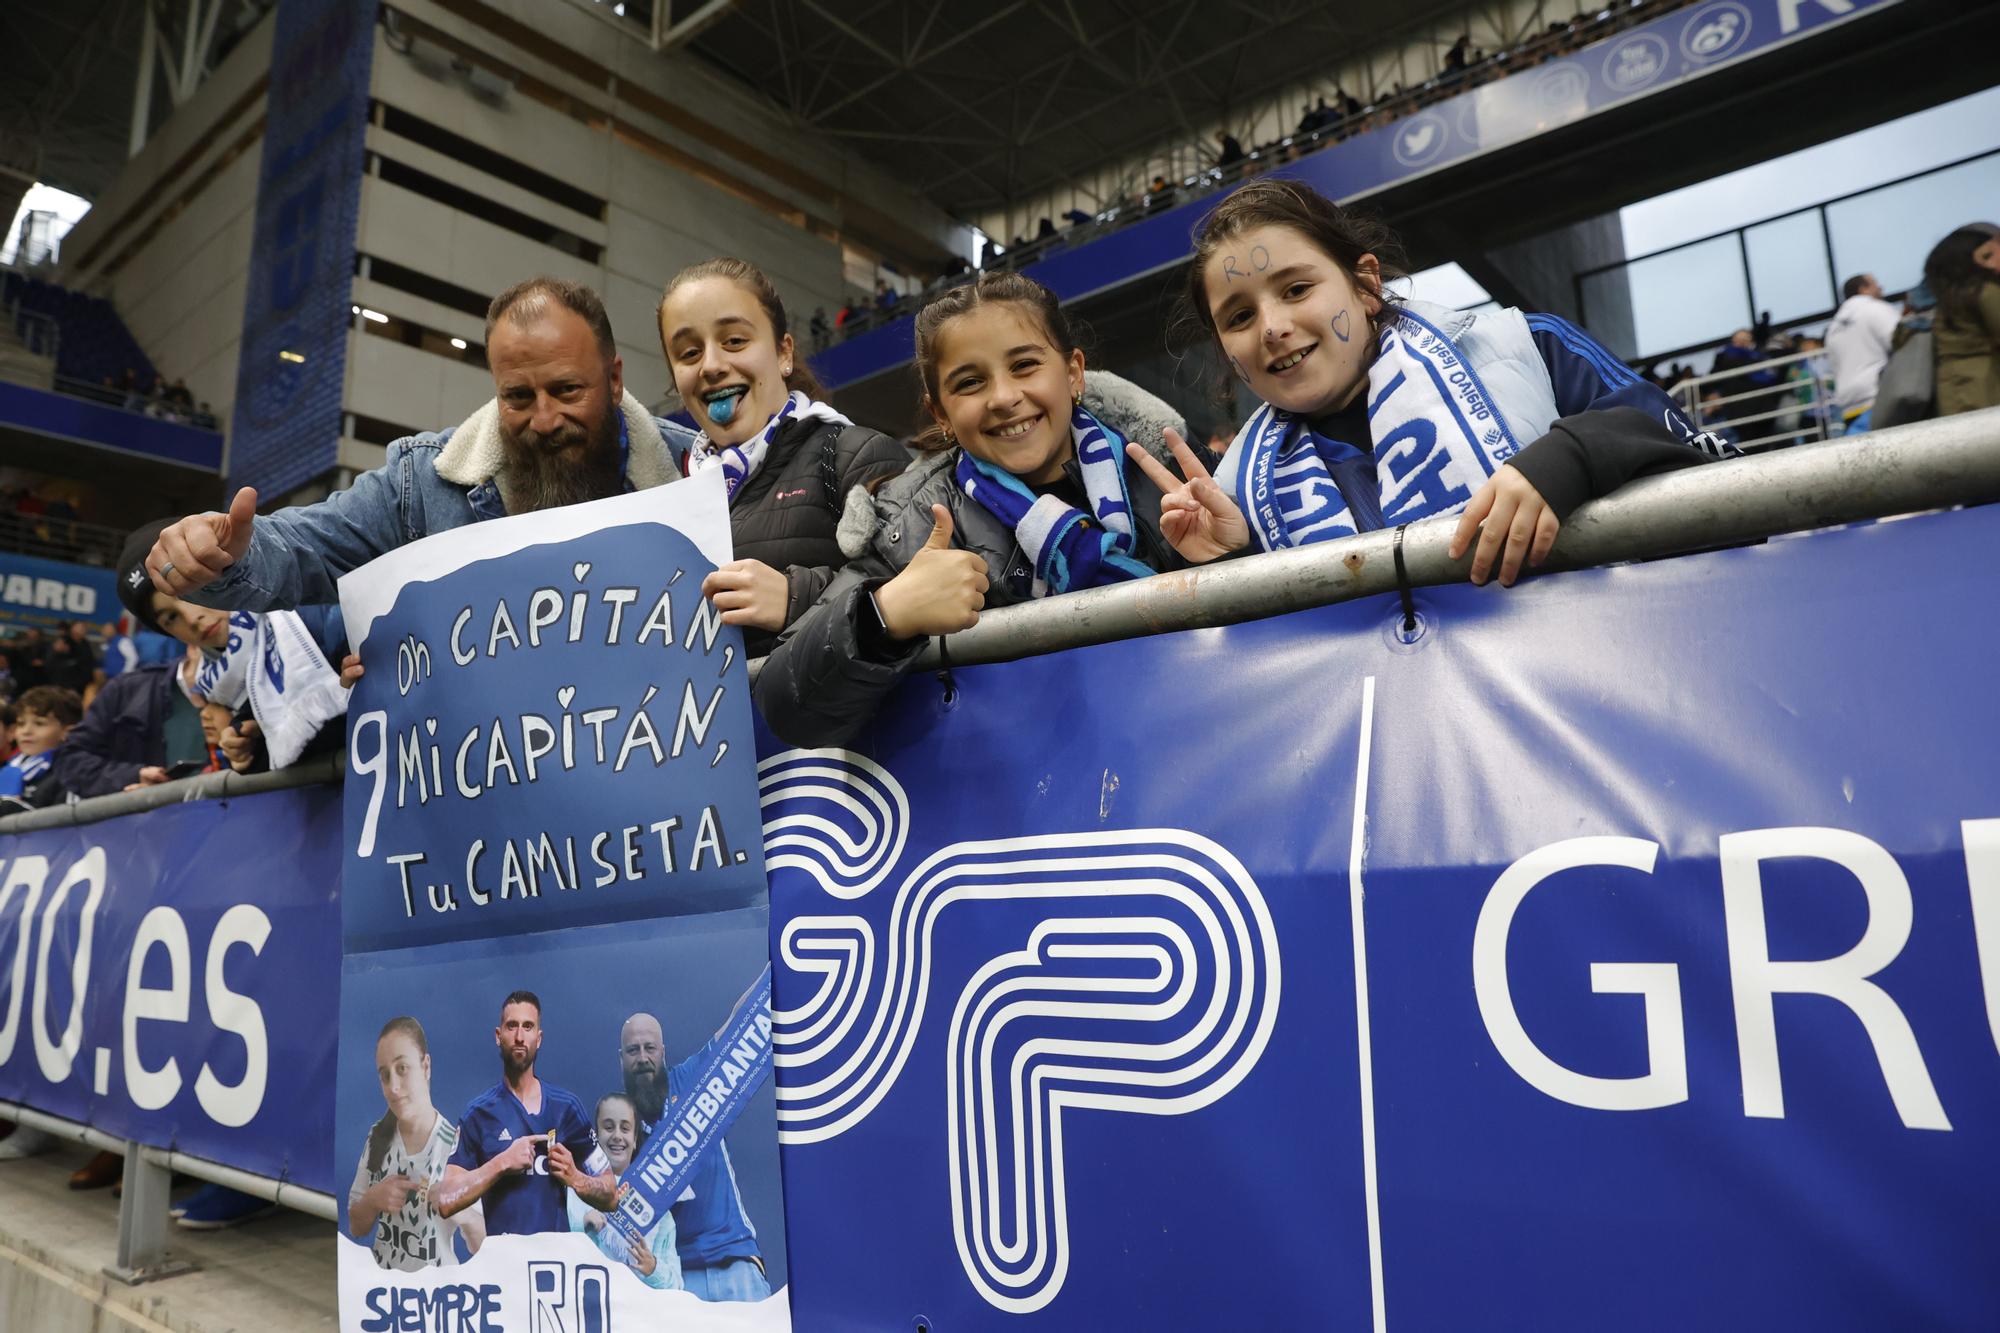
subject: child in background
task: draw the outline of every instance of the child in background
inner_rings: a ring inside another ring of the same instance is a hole
[[[64,794],[52,771],[54,753],[67,737],[70,730],[81,721],[83,710],[82,700],[75,690],[54,686],[39,686],[25,692],[14,706],[16,752],[0,770],[0,801],[17,808],[37,808],[58,803]]]
[[[82,716],[82,700],[73,690],[40,685],[25,692],[16,704],[0,707],[0,718],[12,724],[12,739],[19,747],[0,769],[0,814],[57,804],[66,793],[52,772],[52,756]],[[39,1154],[51,1144],[51,1136],[37,1129],[9,1124],[0,1128],[0,1161],[15,1160]]]

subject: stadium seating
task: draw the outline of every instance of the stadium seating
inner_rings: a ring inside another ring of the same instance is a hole
[[[157,372],[108,300],[76,292],[10,271],[5,276],[3,304],[18,324],[23,313],[40,313],[55,320],[60,330],[56,375],[92,385],[100,384],[107,375],[120,381],[127,369],[134,370],[140,386],[150,386]]]

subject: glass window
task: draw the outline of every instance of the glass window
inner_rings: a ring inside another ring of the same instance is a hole
[[[1628,360],[1727,337],[1730,332],[1751,322],[1741,251],[1733,233],[1584,277],[1582,287],[1585,322],[1591,333],[1621,357]]]
[[[1826,206],[1838,280],[1871,272],[1887,292],[1900,293],[1920,282],[1923,262],[1933,245],[1953,228],[1971,221],[2000,221],[2000,155],[1992,155]]]
[[[1769,310],[1778,323],[1833,309],[1838,302],[1827,264],[1825,240],[1816,210],[1780,218],[1745,229],[1745,243],[1749,260],[1751,293],[1758,311]]]

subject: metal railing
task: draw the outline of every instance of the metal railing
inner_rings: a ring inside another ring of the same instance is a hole
[[[1580,506],[1564,524],[1548,560],[1533,576],[1748,543],[1785,533],[1953,506],[2000,501],[2000,407],[1832,441],[1718,462],[1632,483],[1615,494]],[[948,644],[952,665],[994,662],[1156,634],[1233,624],[1357,599],[1397,590],[1394,531],[1384,530],[1280,552],[1251,556],[990,611]],[[1446,551],[1458,520],[1445,515],[1408,526],[1403,543],[1404,580],[1412,589],[1465,581],[1471,555],[1453,561]],[[918,662],[921,669],[941,665],[935,641]]]
[[[1834,438],[1838,422],[1824,352],[1799,352],[1687,378],[1674,386],[1671,393],[1698,427],[1723,433],[1747,453]],[[1770,384],[1738,387],[1765,373],[1776,376]],[[1711,388],[1720,392],[1704,397]]]
[[[1571,280],[1581,320],[1617,354],[1636,363],[1651,363],[1686,355],[1725,342],[1732,327],[1751,327],[1764,311],[1776,326],[1824,324],[1839,309],[1844,279],[1873,271],[1893,297],[1920,281],[1922,256],[1950,224],[1918,221],[1951,214],[1959,196],[1985,197],[2000,180],[2000,148],[1994,148],[1730,228],[1576,273]],[[1621,339],[1620,326],[1630,327],[1637,286],[1633,276],[1678,263],[1696,252],[1728,257],[1718,263],[1734,272],[1726,279],[1707,268],[1691,266],[1665,284],[1677,292],[1699,285],[1702,310],[1715,319],[1710,336],[1669,348],[1642,345],[1636,327],[1629,342]],[[1908,220],[1894,229],[1907,243],[1885,246],[1879,224],[1885,215]],[[1935,195],[1920,201],[1908,196],[1919,188]]]
[[[1752,542],[1780,534],[1919,511],[2000,500],[2000,407],[1840,440],[1695,467],[1633,484],[1573,512],[1541,572],[1556,572]],[[1161,633],[1233,624],[1395,591],[1399,585],[1391,530],[1246,558],[991,611],[949,644],[953,665],[990,663]],[[332,1196],[162,1149],[131,1146],[91,1128],[10,1103],[0,1103],[0,1116],[99,1146],[127,1149],[127,1181],[120,1217],[120,1275],[132,1281],[166,1273],[166,1181],[178,1169],[323,1218],[335,1216]],[[87,824],[191,800],[216,799],[342,780],[344,760],[336,754],[276,773],[211,774],[0,819],[0,835]],[[1414,589],[1464,581],[1470,557],[1453,560],[1446,551],[1457,521],[1447,515],[1409,526],[1403,543],[1404,582]],[[919,666],[940,664],[934,643]]]
[[[5,551],[106,568],[113,566],[127,535],[126,529],[97,524],[66,516],[0,511],[0,551]],[[113,618],[108,611],[104,619]]]

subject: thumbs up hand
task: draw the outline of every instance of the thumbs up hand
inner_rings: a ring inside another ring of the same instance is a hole
[[[934,529],[906,568],[876,591],[876,600],[889,636],[900,640],[961,632],[977,623],[989,585],[986,562],[977,552],[952,548],[953,522],[945,505],[933,505]]]
[[[237,492],[227,513],[211,512],[190,516],[163,529],[145,563],[156,588],[175,597],[214,581],[248,551],[256,514],[257,492],[246,486]]]

